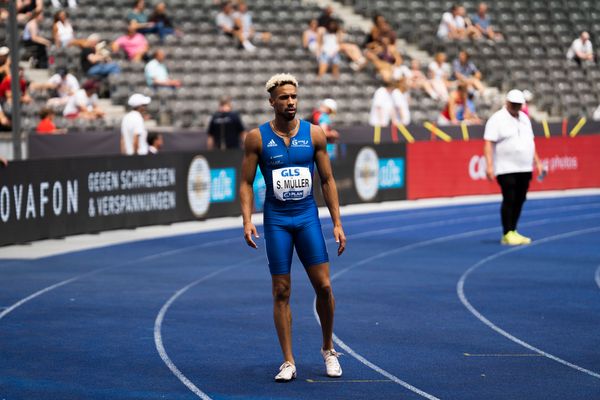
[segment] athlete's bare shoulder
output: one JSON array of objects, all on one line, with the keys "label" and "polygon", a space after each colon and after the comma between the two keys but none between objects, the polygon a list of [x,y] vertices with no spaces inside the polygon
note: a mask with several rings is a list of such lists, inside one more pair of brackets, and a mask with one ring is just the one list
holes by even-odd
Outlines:
[{"label": "athlete's bare shoulder", "polygon": [[255,128],[250,131],[246,136],[244,143],[244,147],[247,152],[253,152],[260,153],[262,146],[262,139],[259,128]]},{"label": "athlete's bare shoulder", "polygon": [[312,122],[310,128],[311,138],[312,142],[315,148],[325,148],[327,143],[326,136],[322,128],[318,125],[312,124]]}]

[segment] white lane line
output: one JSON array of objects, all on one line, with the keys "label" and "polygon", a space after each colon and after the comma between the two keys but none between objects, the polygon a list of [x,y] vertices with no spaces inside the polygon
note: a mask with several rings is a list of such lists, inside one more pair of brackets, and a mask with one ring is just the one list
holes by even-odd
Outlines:
[{"label": "white lane line", "polygon": [[600,265],[599,265],[596,271],[595,276],[595,280],[598,287],[600,288]]},{"label": "white lane line", "polygon": [[204,400],[212,400],[207,394],[201,390],[182,373],[172,361],[168,355],[165,349],[162,338],[162,325],[166,314],[171,305],[183,294],[191,288],[224,272],[248,263],[253,262],[264,257],[262,254],[260,257],[255,257],[227,267],[222,268],[194,281],[180,289],[167,300],[161,308],[155,320],[154,329],[154,340],[156,348],[162,360],[175,376],[191,391],[197,396]]},{"label": "white lane line", "polygon": [[[334,333],[333,336],[333,341],[348,354],[364,365],[387,378],[391,381],[402,386],[407,389],[417,394],[430,400],[440,400],[440,399],[420,389],[401,379],[380,367],[370,361],[355,351],[345,343]],[[313,314],[320,327],[320,320],[316,308],[316,295],[313,301]]]},{"label": "white lane line", "polygon": [[80,277],[78,276],[55,284],[47,287],[32,294],[20,300],[8,307],[3,310],[0,314],[0,320],[17,308],[31,300],[46,293],[59,287],[63,286],[79,279]]},{"label": "white lane line", "polygon": [[[359,266],[367,264],[377,259],[385,257],[395,253],[399,253],[411,250],[416,248],[423,247],[443,242],[475,236],[496,231],[499,227],[494,227],[470,231],[458,234],[453,234],[411,244],[372,256],[355,263],[339,271],[331,276],[331,281],[341,276],[351,270]],[[335,333],[333,337],[334,342],[347,353],[363,364],[404,387],[428,399],[437,399],[437,398],[423,391],[404,381],[366,359],[341,340]],[[521,226],[534,226],[577,219],[578,220],[595,218],[600,216],[600,212],[582,215],[560,218],[552,218],[539,220],[521,224]],[[313,314],[318,323],[320,324],[319,318],[316,309],[316,296],[313,301]],[[555,208],[553,211],[559,210]]]},{"label": "white lane line", "polygon": [[460,300],[465,307],[478,319],[491,329],[512,341],[528,349],[559,363],[594,377],[600,379],[600,374],[567,361],[544,351],[516,337],[499,327],[484,316],[470,303],[465,294],[464,287],[467,277],[477,269],[490,261],[511,253],[533,246],[540,245],[557,240],[600,231],[600,227],[591,228],[573,231],[536,240],[529,245],[515,247],[496,253],[481,260],[465,271],[457,283],[457,293]]},{"label": "white lane line", "polygon": [[[425,210],[420,210],[416,212],[410,212],[413,210],[406,210],[407,212],[401,214],[376,217],[356,218],[342,224],[345,226],[359,224],[366,222],[370,223],[382,221],[386,222],[398,219],[407,219],[436,216],[458,215],[470,214],[474,212],[480,213],[489,209],[490,213],[499,209],[499,203],[494,203],[478,206],[463,206],[453,207],[449,210],[433,210],[429,212]],[[589,203],[557,207],[545,207],[532,210],[527,210],[526,215],[536,215],[546,213],[555,210],[559,208],[563,211],[596,208],[600,208],[600,203],[594,202]],[[322,225],[332,225],[329,220]],[[497,213],[492,214],[497,218]]]},{"label": "white lane line", "polygon": [[[142,258],[130,261],[122,264],[101,268],[54,284],[38,291],[18,301],[0,313],[0,320],[10,313],[24,304],[44,294],[60,287],[81,279],[85,277],[93,275],[103,271],[119,267],[130,265],[168,255],[170,255],[196,248],[210,247],[210,246],[237,241],[235,238],[219,240],[167,251],[146,256]],[[364,264],[363,262],[347,268],[332,276],[332,280],[337,277],[346,272],[351,268]],[[478,234],[493,230],[498,228],[489,228],[489,229],[474,231]],[[431,245],[441,238],[430,241],[426,241]],[[395,251],[413,247],[409,245]],[[461,235],[449,235],[456,238],[462,237]],[[557,207],[551,211],[556,211],[563,208]]]},{"label": "white lane line", "polygon": [[21,299],[5,309],[0,314],[0,320],[18,308],[32,300],[44,294],[60,287],[107,270],[123,267],[136,264],[142,262],[187,251],[191,249],[209,247],[219,245],[227,240],[219,240],[190,246],[177,249],[170,250],[157,253],[116,265],[100,268],[62,281],[44,288],[26,297]]}]

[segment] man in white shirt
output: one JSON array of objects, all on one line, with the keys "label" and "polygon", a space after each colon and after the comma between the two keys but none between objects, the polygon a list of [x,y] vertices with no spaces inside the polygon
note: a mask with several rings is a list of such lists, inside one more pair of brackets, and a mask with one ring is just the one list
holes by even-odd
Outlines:
[{"label": "man in white shirt", "polygon": [[251,52],[256,50],[255,46],[250,42],[248,37],[246,37],[242,28],[234,15],[234,8],[230,1],[226,1],[222,6],[222,11],[217,14],[215,22],[221,32],[230,37],[236,38],[242,47],[246,50]]},{"label": "man in white shirt", "polygon": [[165,61],[166,56],[164,51],[161,49],[156,49],[153,59],[146,64],[144,71],[145,76],[148,86],[153,88],[164,87],[177,88],[181,86],[181,80],[172,79],[169,74]]},{"label": "man in white shirt", "polygon": [[151,98],[138,93],[129,97],[128,104],[132,109],[123,118],[121,125],[121,153],[125,155],[144,155],[148,154],[148,146],[147,139],[148,133],[145,126],[143,113],[146,111],[146,106],[151,102]]},{"label": "man in white shirt", "polygon": [[74,95],[80,88],[79,82],[75,76],[68,72],[67,68],[63,67],[57,69],[57,73],[55,74],[44,84],[37,86],[44,89],[49,89],[54,91],[53,95],[47,102],[47,106],[53,108],[57,108],[65,106],[70,96]]},{"label": "man in white shirt", "polygon": [[240,1],[237,6],[237,10],[233,14],[233,16],[235,23],[241,30],[244,38],[251,42],[256,37],[260,37],[263,43],[269,42],[272,36],[270,32],[257,32],[254,25],[252,15],[248,8],[247,4],[243,1]]},{"label": "man in white shirt", "polygon": [[377,89],[373,97],[369,122],[371,126],[388,127],[391,121],[395,126],[401,123],[405,125],[410,124],[410,115],[406,93],[401,92],[398,88],[398,81],[392,81]]},{"label": "man in white shirt", "polygon": [[437,33],[438,38],[450,40],[462,40],[468,37],[475,38],[480,38],[481,36],[480,32],[473,26],[467,18],[465,18],[466,12],[465,8],[460,5],[454,4],[449,11],[443,13],[442,18]]},{"label": "man in white shirt", "polygon": [[81,88],[68,98],[67,102],[63,111],[63,116],[72,119],[78,118],[87,119],[98,119],[104,117],[104,113],[100,108],[98,102],[98,97],[97,93],[98,87],[98,83],[94,80],[90,79],[83,84]]},{"label": "man in white shirt", "polygon": [[567,53],[567,58],[576,62],[581,66],[584,64],[594,64],[595,60],[592,43],[591,44],[589,33],[585,31],[583,31],[578,38],[573,41]]},{"label": "man in white shirt", "polygon": [[521,235],[516,230],[522,207],[525,201],[535,161],[538,176],[542,176],[543,167],[535,149],[534,137],[531,123],[527,115],[520,110],[525,101],[525,97],[522,91],[514,89],[507,94],[505,107],[493,114],[486,123],[484,135],[484,152],[486,160],[486,175],[491,181],[495,176],[501,188],[503,199],[501,207],[501,216],[503,228],[502,244],[511,245],[531,244],[531,239]]}]

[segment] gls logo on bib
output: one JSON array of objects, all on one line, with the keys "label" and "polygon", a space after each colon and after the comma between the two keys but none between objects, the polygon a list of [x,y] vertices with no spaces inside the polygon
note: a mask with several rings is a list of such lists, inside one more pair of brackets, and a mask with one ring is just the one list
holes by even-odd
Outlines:
[{"label": "gls logo on bib", "polygon": [[301,200],[310,195],[312,187],[312,176],[308,167],[291,167],[289,168],[281,168],[272,171],[273,190],[276,198],[281,201],[294,200]]}]

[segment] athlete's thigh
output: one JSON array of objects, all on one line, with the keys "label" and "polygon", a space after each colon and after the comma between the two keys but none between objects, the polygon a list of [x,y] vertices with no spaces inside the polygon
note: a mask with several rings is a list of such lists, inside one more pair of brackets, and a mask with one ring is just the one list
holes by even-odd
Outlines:
[{"label": "athlete's thigh", "polygon": [[290,272],[293,252],[293,234],[286,227],[278,225],[265,224],[264,228],[265,242],[270,272],[274,275],[289,274]]},{"label": "athlete's thigh", "polygon": [[298,256],[305,268],[320,264],[326,263],[329,261],[325,242],[318,217],[311,217],[307,222],[296,228],[294,236],[294,242]]}]

